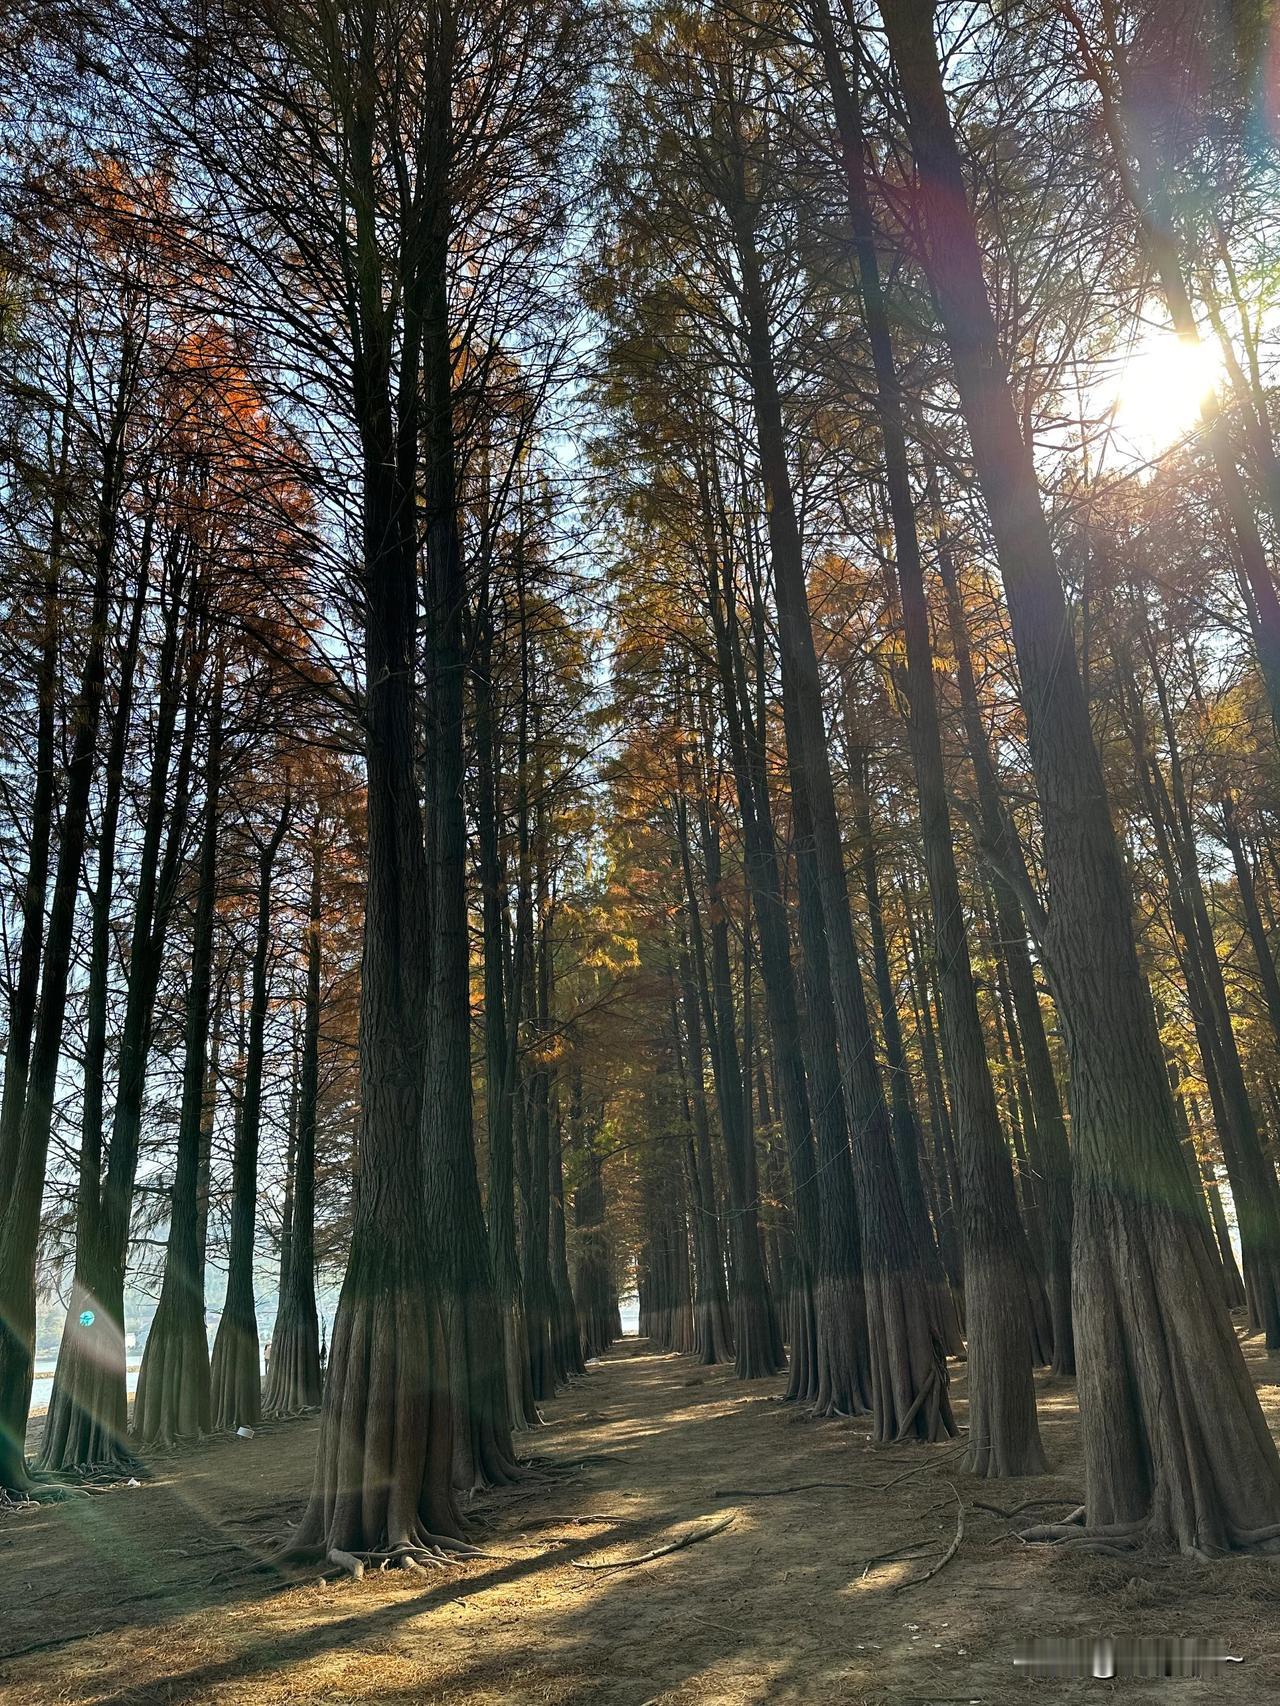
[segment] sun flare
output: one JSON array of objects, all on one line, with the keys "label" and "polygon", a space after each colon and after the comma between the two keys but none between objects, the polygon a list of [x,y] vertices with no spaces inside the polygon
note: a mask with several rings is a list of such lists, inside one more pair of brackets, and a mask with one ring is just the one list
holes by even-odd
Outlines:
[{"label": "sun flare", "polygon": [[1221,379],[1221,361],[1210,345],[1188,342],[1169,330],[1148,334],[1124,360],[1115,388],[1114,420],[1116,432],[1128,453],[1143,459],[1155,458],[1187,435],[1196,427],[1206,403],[1211,399]]}]

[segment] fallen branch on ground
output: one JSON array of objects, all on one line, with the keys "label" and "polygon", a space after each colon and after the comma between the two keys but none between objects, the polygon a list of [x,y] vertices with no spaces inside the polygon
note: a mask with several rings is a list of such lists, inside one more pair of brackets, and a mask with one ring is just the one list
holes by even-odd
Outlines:
[{"label": "fallen branch on ground", "polygon": [[646,1563],[675,1552],[709,1538],[726,1529],[736,1520],[731,1515],[699,1530],[691,1530],[671,1542],[634,1557],[608,1562],[596,1562],[577,1560],[570,1560],[573,1567],[582,1570],[607,1570],[624,1568]]}]

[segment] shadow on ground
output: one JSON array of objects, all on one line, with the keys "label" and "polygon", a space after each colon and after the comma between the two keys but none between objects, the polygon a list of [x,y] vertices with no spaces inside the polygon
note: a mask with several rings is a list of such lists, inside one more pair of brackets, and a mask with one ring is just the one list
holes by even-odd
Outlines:
[{"label": "shadow on ground", "polygon": [[[573,1473],[481,1500],[475,1507],[488,1557],[458,1565],[428,1582],[391,1575],[335,1583],[278,1569],[268,1545],[302,1509],[311,1474],[316,1422],[281,1423],[247,1442],[229,1439],[153,1461],[151,1481],[0,1520],[0,1698],[27,1706],[137,1706],[156,1701],[265,1706],[342,1701],[571,1706],[738,1706],[767,1701],[877,1703],[1026,1700],[1029,1683],[1013,1664],[1020,1642],[1033,1635],[1164,1635],[1218,1638],[1246,1662],[1216,1681],[1039,1684],[1055,1701],[1144,1695],[1201,1704],[1280,1696],[1280,1640],[1273,1623],[1280,1563],[1247,1559],[1201,1567],[1178,1560],[1084,1558],[1023,1546],[1014,1521],[985,1508],[1045,1499],[1044,1514],[1076,1504],[1081,1485],[1074,1394],[1069,1384],[1042,1382],[1039,1406],[1052,1475],[1022,1482],[982,1483],[961,1475],[955,1448],[910,1446],[872,1451],[862,1421],[815,1423],[777,1400],[779,1381],[744,1383],[629,1340],[546,1409],[548,1425],[526,1439],[529,1453],[565,1463],[604,1454]],[[623,1559],[730,1514],[732,1525],[704,1542],[638,1567],[589,1572],[574,1565]],[[951,1560],[925,1582],[957,1534],[957,1504],[963,1507],[964,1538]],[[1273,1426],[1280,1422],[1275,1385],[1262,1385]],[[954,1369],[958,1413],[963,1421],[963,1365]],[[1274,1373],[1255,1353],[1260,1382]]]}]

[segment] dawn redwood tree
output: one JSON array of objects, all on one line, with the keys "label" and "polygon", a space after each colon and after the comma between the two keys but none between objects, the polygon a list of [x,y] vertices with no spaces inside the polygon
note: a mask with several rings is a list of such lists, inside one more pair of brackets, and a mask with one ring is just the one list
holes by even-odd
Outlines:
[{"label": "dawn redwood tree", "polygon": [[951,644],[967,748],[974,779],[980,841],[990,863],[995,914],[1023,1051],[1033,1112],[1031,1154],[1044,1186],[1046,1243],[1043,1255],[1053,1337],[1053,1373],[1075,1373],[1074,1335],[1070,1291],[1072,1204],[1071,1159],[1058,1086],[1037,990],[1021,896],[1034,893],[1019,837],[1003,802],[980,705],[956,561],[938,503],[931,499],[937,534],[937,566],[944,586]]},{"label": "dawn redwood tree", "polygon": [[759,229],[773,188],[756,158],[762,145],[745,105],[726,85],[711,56],[706,67],[710,122],[722,155],[705,166],[707,192],[718,200],[732,235],[740,276],[740,336],[751,388],[777,609],[784,720],[800,878],[811,868],[822,926],[808,931],[804,949],[811,962],[823,941],[839,1031],[840,1067],[856,1169],[871,1364],[874,1437],[886,1441],[913,1433],[929,1439],[953,1433],[944,1356],[893,1163],[888,1122],[852,927],[841,833],[831,774],[820,674],[808,600],[803,547],[790,470],[765,268],[762,264]]},{"label": "dawn redwood tree", "polygon": [[423,473],[421,377],[424,317],[438,290],[449,188],[446,170],[454,25],[447,7],[409,8],[394,0],[363,0],[337,17],[303,0],[256,0],[247,8],[188,9],[159,1],[142,25],[173,45],[167,61],[176,99],[154,115],[197,178],[212,176],[238,210],[229,255],[245,293],[329,380],[355,443],[359,553],[347,591],[356,603],[362,639],[360,721],[366,767],[367,884],[361,985],[359,1170],[346,1272],[333,1329],[312,1494],[290,1544],[299,1555],[376,1551],[399,1555],[459,1544],[462,1525],[453,1494],[453,1410],[437,1273],[430,1258],[422,1132],[429,940],[424,903],[428,881],[417,770],[420,495]]},{"label": "dawn redwood tree", "polygon": [[233,1147],[230,1234],[226,1293],[210,1362],[213,1426],[220,1431],[256,1425],[261,1415],[260,1352],[255,1300],[254,1257],[258,1201],[258,1169],[266,1047],[265,1038],[271,978],[273,933],[272,888],[279,851],[294,818],[294,805],[291,781],[286,775],[278,814],[263,835],[250,826],[248,832],[256,848],[255,912],[249,975],[249,1002],[244,1067]]},{"label": "dawn redwood tree", "polygon": [[1040,1287],[1018,1214],[1011,1167],[1000,1124],[976,996],[953,844],[937,705],[933,648],[908,457],[903,399],[885,300],[868,188],[859,85],[846,77],[824,0],[814,10],[836,116],[864,318],[871,351],[905,643],[908,720],[942,999],[943,1054],[951,1090],[960,1164],[970,1411],[968,1469],[982,1475],[1020,1475],[1043,1470],[1031,1372],[1030,1321]]},{"label": "dawn redwood tree", "polygon": [[180,527],[175,526],[166,558],[162,598],[164,617],[155,687],[156,699],[150,773],[146,792],[131,929],[128,985],[116,1056],[116,1094],[104,1162],[104,1125],[99,1104],[84,1128],[78,1188],[75,1271],[41,1445],[40,1463],[43,1470],[122,1469],[128,1465],[124,1303],[133,1198],[141,1140],[147,1069],[168,930],[185,859],[194,747],[200,718],[199,673],[204,651],[192,579],[182,566],[188,556]]},{"label": "dawn redwood tree", "polygon": [[592,1121],[586,1119],[580,1068],[575,1070],[571,1081],[569,1121],[571,1151],[576,1155],[580,1179],[573,1193],[573,1218],[576,1251],[574,1277],[574,1297],[583,1361],[601,1356],[613,1339],[611,1308],[608,1239],[606,1221],[603,1159],[596,1145]]},{"label": "dawn redwood tree", "polygon": [[678,951],[679,1016],[673,1011],[677,1055],[689,1141],[688,1166],[694,1217],[694,1320],[695,1354],[705,1366],[727,1361],[733,1357],[733,1333],[725,1271],[711,1143],[711,1123],[705,1085],[705,1058],[701,1007],[695,969],[685,930],[682,926]]},{"label": "dawn redwood tree", "polygon": [[905,104],[916,175],[912,190],[923,256],[947,341],[1008,602],[1041,809],[1051,905],[1041,931],[1070,1051],[1075,1179],[1073,1294],[1089,1527],[1120,1543],[1144,1539],[1196,1553],[1271,1543],[1280,1535],[1280,1464],[1228,1318],[1215,1299],[1216,1281],[1199,1230],[1153,1013],[1136,955],[1128,890],[1031,453],[1022,435],[993,318],[938,51],[933,0],[896,0],[879,8]]},{"label": "dawn redwood tree", "polygon": [[140,364],[139,344],[126,321],[99,441],[100,463],[92,533],[85,650],[67,727],[70,733],[56,867],[46,926],[39,996],[26,1088],[17,1131],[9,1147],[8,1198],[0,1220],[0,1489],[30,1495],[33,1486],[25,1466],[25,1432],[30,1399],[36,1311],[35,1277],[41,1200],[54,1116],[54,1098],[66,1016],[79,880],[87,838],[90,799],[107,677],[107,632],[128,463],[127,427],[136,403]]},{"label": "dawn redwood tree", "polygon": [[[442,196],[423,235],[425,247],[419,327],[422,397],[420,406],[428,640],[423,701],[427,725],[426,827],[429,885],[426,897],[431,936],[427,984],[427,1038],[422,1135],[429,1182],[428,1223],[440,1268],[453,1400],[455,1482],[463,1489],[509,1482],[515,1472],[502,1323],[481,1202],[473,1136],[470,1017],[470,932],[466,890],[468,843],[465,807],[464,690],[465,671],[464,614],[468,596],[459,525],[453,394],[453,346],[448,291],[450,207]],[[458,44],[458,18],[443,9],[439,20],[442,87],[430,95],[436,169],[447,173],[452,163],[451,75]]]},{"label": "dawn redwood tree", "polygon": [[60,621],[59,591],[67,527],[67,483],[71,442],[69,397],[63,401],[50,507],[49,534],[36,627],[38,649],[35,670],[36,725],[31,793],[31,815],[21,896],[21,931],[7,1019],[3,1090],[0,1094],[0,1180],[11,1176],[28,1076],[38,997],[55,806],[56,762],[55,753]]},{"label": "dawn redwood tree", "polygon": [[160,1298],[144,1348],[132,1418],[132,1435],[140,1445],[167,1444],[208,1433],[211,1427],[210,1380],[203,1269],[199,1259],[198,1194],[213,973],[215,912],[218,893],[219,824],[222,805],[224,660],[220,655],[215,664],[203,775],[204,809],[197,873],[184,1029],[184,1062],[169,1229]]},{"label": "dawn redwood tree", "polygon": [[295,1137],[291,1176],[292,1188],[278,1303],[262,1400],[263,1413],[269,1416],[293,1415],[320,1406],[322,1389],[315,1279],[315,1206],[322,1000],[325,841],[323,818],[318,810],[310,835],[310,871],[305,939],[305,978]]},{"label": "dawn redwood tree", "polygon": [[[734,1281],[731,1299],[735,1369],[741,1379],[776,1373],[776,1329],[762,1256],[756,1202],[748,1156],[747,1110],[732,993],[728,945],[728,917],[722,890],[718,826],[712,824],[706,793],[710,783],[704,773],[695,776],[703,869],[708,891],[709,925],[705,927],[694,874],[686,797],[680,790],[673,801],[676,836],[683,876],[690,960],[701,1007],[701,1020],[708,1040],[728,1173]],[[684,765],[677,745],[677,779],[684,788]]]},{"label": "dawn redwood tree", "polygon": [[933,1292],[935,1312],[949,1355],[964,1352],[963,1334],[929,1216],[924,1187],[922,1139],[911,1088],[911,1072],[907,1061],[886,936],[875,829],[871,815],[870,753],[866,735],[851,707],[845,709],[850,780],[855,803],[854,832],[860,851],[864,901],[871,940],[875,982],[890,1085],[890,1104],[896,1160],[907,1210],[918,1231],[926,1273]]}]

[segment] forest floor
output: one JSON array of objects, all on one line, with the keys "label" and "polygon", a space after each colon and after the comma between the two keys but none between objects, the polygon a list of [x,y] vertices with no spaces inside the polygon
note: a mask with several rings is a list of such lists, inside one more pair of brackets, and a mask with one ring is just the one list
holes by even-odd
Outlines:
[{"label": "forest floor", "polygon": [[[209,1702],[229,1706],[376,1701],[377,1706],[535,1706],[742,1706],[758,1702],[836,1702],[855,1706],[1156,1699],[1182,1705],[1280,1699],[1280,1561],[1093,1557],[1023,1544],[1015,1529],[1068,1511],[1083,1491],[1072,1386],[1041,1379],[1040,1411],[1051,1476],[987,1484],[962,1475],[952,1447],[870,1448],[864,1421],[814,1423],[776,1399],[780,1381],[745,1383],[629,1339],[551,1404],[526,1449],[576,1469],[476,1501],[479,1543],[490,1553],[427,1578],[371,1573],[361,1582],[280,1571],[267,1552],[299,1512],[310,1482],[317,1424],[308,1418],[151,1460],[143,1483],[0,1516],[0,1699],[8,1706]],[[1242,1660],[1210,1680],[1031,1679],[1014,1664],[1022,1643],[1039,1636],[1209,1638]],[[582,1571],[573,1565],[632,1557],[730,1516],[732,1525],[694,1545],[632,1568]],[[1247,1346],[1273,1428],[1280,1430],[1280,1368]],[[982,1507],[1051,1501],[1014,1522]],[[916,1582],[944,1556],[957,1534],[957,1505],[963,1505],[963,1539],[937,1575]],[[958,1417],[964,1422],[964,1369],[953,1368]],[[920,1550],[896,1561],[878,1555],[911,1545]]]}]

